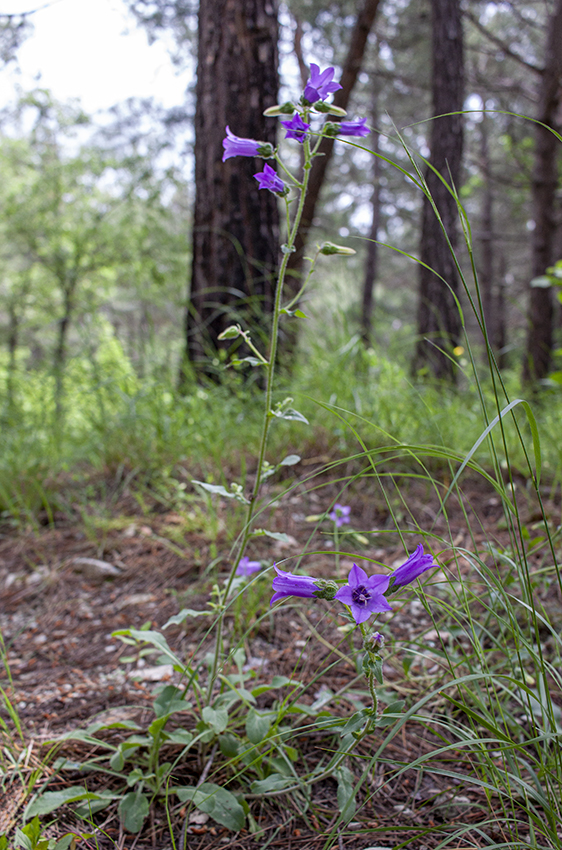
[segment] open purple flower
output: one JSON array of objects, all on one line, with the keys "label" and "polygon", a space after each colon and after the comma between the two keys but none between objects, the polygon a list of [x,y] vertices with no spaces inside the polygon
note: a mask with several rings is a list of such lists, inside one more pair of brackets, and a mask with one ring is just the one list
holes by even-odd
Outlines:
[{"label": "open purple flower", "polygon": [[282,179],[278,177],[274,169],[265,162],[263,172],[259,172],[253,175],[259,181],[259,189],[267,189],[275,193],[284,194],[285,192],[285,185]]},{"label": "open purple flower", "polygon": [[339,123],[338,135],[365,137],[372,131],[366,126],[366,118],[362,118],[354,121],[343,121]]},{"label": "open purple flower", "polygon": [[337,528],[341,527],[345,523],[350,523],[350,518],[351,508],[348,506],[343,506],[339,503],[335,503],[333,510],[329,514],[330,519],[335,522]]},{"label": "open purple flower", "polygon": [[433,556],[424,554],[423,545],[419,544],[414,553],[408,558],[406,562],[396,569],[388,578],[393,580],[392,589],[394,589],[409,584],[427,570],[439,566],[433,562]]},{"label": "open purple flower", "polygon": [[325,100],[329,94],[343,88],[340,84],[333,81],[335,70],[332,66],[321,72],[318,65],[311,63],[310,68],[310,76],[307,82],[304,92],[304,97],[309,103],[313,103],[319,100]]},{"label": "open purple flower", "polygon": [[307,132],[311,125],[304,122],[298,113],[296,113],[291,120],[285,121],[281,121],[281,123],[287,130],[285,138],[291,139],[295,139],[300,142],[303,143],[307,136]]},{"label": "open purple flower", "polygon": [[363,623],[374,613],[393,610],[384,595],[388,587],[390,579],[388,575],[377,574],[369,577],[363,569],[354,564],[348,576],[348,584],[340,588],[335,595],[334,598],[348,606],[357,624]]},{"label": "open purple flower", "polygon": [[261,569],[261,562],[257,561],[250,561],[249,556],[245,556],[240,559],[236,572],[236,576],[249,576]]},{"label": "open purple flower", "polygon": [[289,596],[294,596],[306,598],[310,598],[316,596],[320,589],[314,578],[307,576],[300,576],[287,572],[282,571],[274,565],[277,575],[273,581],[273,589],[275,592],[270,601],[270,605],[282,598]]}]

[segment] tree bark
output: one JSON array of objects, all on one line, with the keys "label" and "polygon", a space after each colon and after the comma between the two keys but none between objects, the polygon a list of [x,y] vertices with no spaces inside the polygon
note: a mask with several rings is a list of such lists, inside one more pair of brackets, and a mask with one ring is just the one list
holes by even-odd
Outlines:
[{"label": "tree bark", "polygon": [[483,315],[489,343],[493,346],[496,322],[495,307],[497,303],[494,298],[494,238],[493,205],[494,201],[492,188],[488,138],[488,116],[483,112],[480,127],[480,168],[484,183],[481,212],[481,249],[479,279],[482,302]]},{"label": "tree bark", "polygon": [[[377,278],[379,253],[378,248],[378,233],[380,225],[380,189],[381,161],[378,155],[379,149],[379,135],[375,128],[373,146],[373,190],[371,203],[372,209],[372,218],[366,254],[362,295],[362,306],[361,323],[363,340],[367,348],[372,342],[372,328],[374,287]],[[373,87],[373,98],[371,114],[371,122],[374,128],[378,123],[378,99],[377,84],[374,80]]]},{"label": "tree bark", "polygon": [[[234,135],[276,144],[276,121],[263,117],[263,111],[277,102],[278,84],[278,29],[276,0],[201,0],[199,14],[198,57],[195,126],[195,179],[196,187],[192,244],[192,270],[186,324],[186,358],[198,379],[207,378],[217,379],[219,374],[218,336],[229,325],[237,322],[254,332],[254,338],[267,334],[267,318],[272,309],[278,254],[279,216],[276,196],[266,190],[259,191],[253,173],[263,170],[263,160],[239,157],[222,162],[223,149],[222,142],[227,124]],[[185,381],[185,367],[179,382]]]},{"label": "tree bark", "polygon": [[62,428],[63,410],[64,384],[64,372],[67,356],[67,340],[74,308],[74,293],[76,285],[75,281],[65,282],[60,284],[64,294],[63,302],[64,302],[63,314],[58,323],[58,336],[54,354],[55,396],[55,418],[58,425]]},{"label": "tree bark", "polygon": [[15,390],[16,360],[17,351],[19,340],[19,328],[20,320],[15,303],[11,301],[8,305],[9,326],[8,331],[8,362],[6,376],[7,406],[11,412],[15,405]]},{"label": "tree bark", "polygon": [[[456,246],[457,207],[455,199],[439,175],[458,192],[460,182],[463,142],[462,116],[458,113],[463,107],[463,85],[464,77],[462,20],[459,0],[432,0],[432,95],[434,116],[444,116],[431,121],[430,164],[426,176],[427,186],[438,212],[452,248]],[[454,347],[458,344],[461,326],[455,299],[459,292],[459,283],[452,253],[429,199],[425,196],[423,202],[419,279],[418,325],[419,338],[413,363],[415,371],[428,371],[438,378],[455,382],[456,368],[451,358]]]},{"label": "tree bark", "polygon": [[[293,296],[299,289],[306,240],[313,221],[321,190],[333,152],[334,138],[324,138],[320,144],[319,151],[322,155],[315,159],[311,170],[307,195],[304,205],[301,223],[295,243],[295,252],[291,255],[288,265],[288,288]],[[346,110],[363,62],[369,34],[375,21],[379,0],[365,0],[363,7],[358,14],[340,79],[341,89],[334,94],[333,103]]]},{"label": "tree bark", "polygon": [[[556,115],[562,96],[561,78],[562,72],[562,0],[558,0],[555,10],[549,21],[544,67],[539,86],[539,104],[535,129],[535,149],[532,182],[533,215],[535,227],[532,233],[532,278],[541,277],[554,261],[554,246],[556,231],[556,192],[558,181],[557,160],[560,143],[549,128],[560,130]],[[528,317],[528,331],[526,353],[523,369],[523,379],[528,383],[535,383],[545,378],[550,368],[553,337],[553,303],[552,288],[530,287]]]}]

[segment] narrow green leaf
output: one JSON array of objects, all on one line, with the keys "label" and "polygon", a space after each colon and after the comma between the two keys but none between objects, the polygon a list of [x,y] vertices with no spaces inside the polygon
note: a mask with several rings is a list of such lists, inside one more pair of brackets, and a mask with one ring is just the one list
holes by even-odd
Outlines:
[{"label": "narrow green leaf", "polygon": [[270,776],[263,780],[256,780],[252,782],[250,786],[252,793],[263,794],[267,794],[268,792],[279,791],[294,784],[295,780],[294,777],[283,776],[277,773],[270,774]]},{"label": "narrow green leaf", "polygon": [[345,765],[337,768],[334,772],[335,777],[337,781],[337,794],[338,808],[344,817],[349,820],[355,812],[356,808],[354,777],[350,770]]},{"label": "narrow green leaf", "polygon": [[95,800],[100,799],[100,794],[89,792],[82,786],[73,786],[59,791],[45,792],[35,800],[30,803],[25,810],[24,817],[26,820],[35,816],[48,814],[65,804],[81,800]]}]

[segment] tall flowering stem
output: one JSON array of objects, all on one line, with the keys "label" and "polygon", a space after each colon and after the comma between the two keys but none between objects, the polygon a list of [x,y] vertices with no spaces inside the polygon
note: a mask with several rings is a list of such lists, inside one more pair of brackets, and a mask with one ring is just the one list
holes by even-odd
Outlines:
[{"label": "tall flowering stem", "polygon": [[[304,162],[302,182],[297,187],[299,194],[297,210],[291,225],[289,214],[289,202],[286,197],[288,229],[287,241],[283,248],[283,256],[277,280],[271,329],[270,348],[267,364],[264,411],[256,477],[253,490],[249,500],[244,529],[236,557],[224,591],[224,599],[227,599],[240,562],[252,533],[252,523],[263,478],[263,470],[270,426],[273,417],[272,406],[273,391],[283,290],[288,262],[293,249],[302,216],[309,179],[312,158],[321,139],[311,151],[309,137],[305,137],[303,143]],[[219,670],[220,660],[222,656],[222,635],[225,610],[224,605],[220,610],[217,623],[214,662],[209,678],[207,697],[209,703]],[[308,116],[305,109],[305,121]]]},{"label": "tall flowering stem", "polygon": [[[287,120],[280,122],[286,131],[285,137],[302,144],[304,161],[302,181],[297,180],[282,162],[277,150],[267,143],[235,136],[227,126],[224,147],[223,161],[235,156],[262,157],[275,160],[298,193],[297,209],[291,222],[288,194],[291,190],[267,163],[262,171],[255,174],[259,187],[273,192],[285,200],[287,221],[287,241],[282,247],[283,255],[277,280],[271,328],[269,356],[267,360],[258,353],[258,360],[266,369],[265,406],[254,488],[248,502],[247,514],[236,557],[224,589],[218,611],[214,660],[209,677],[207,698],[210,702],[223,655],[222,634],[226,605],[238,568],[252,534],[252,526],[260,489],[263,481],[265,458],[271,421],[275,414],[272,408],[273,391],[284,283],[290,255],[295,249],[295,243],[303,213],[312,163],[324,135],[337,135],[337,127],[327,122],[320,133],[315,133],[316,142],[311,148],[311,114],[331,113],[339,118],[345,117],[346,111],[324,102],[329,94],[340,89],[341,85],[333,80],[334,67],[322,71],[312,63],[310,77],[298,105],[291,102],[271,107],[264,113],[269,116],[287,116]],[[319,254],[351,254],[356,252],[351,249],[325,242],[318,250],[302,288],[290,302],[291,307],[301,295],[314,269],[315,261]],[[369,132],[363,119],[350,123],[345,135],[364,135]],[[243,335],[248,343],[249,337],[238,326],[227,330],[228,338]]]}]

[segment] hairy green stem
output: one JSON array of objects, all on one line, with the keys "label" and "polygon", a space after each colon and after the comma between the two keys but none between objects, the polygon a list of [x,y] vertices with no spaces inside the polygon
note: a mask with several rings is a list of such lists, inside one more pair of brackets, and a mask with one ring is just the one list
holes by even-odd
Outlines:
[{"label": "hairy green stem", "polygon": [[278,343],[279,326],[281,314],[281,306],[284,282],[290,254],[295,242],[303,211],[309,179],[312,155],[309,140],[303,141],[304,161],[304,171],[297,210],[292,225],[289,230],[277,281],[271,331],[270,351],[268,357],[264,413],[255,483],[249,502],[244,529],[240,545],[224,590],[223,601],[218,618],[216,632],[216,640],[213,664],[210,672],[207,693],[207,704],[211,701],[212,693],[222,659],[222,642],[223,624],[227,600],[239,564],[252,533],[252,524],[263,477],[263,467],[267,446],[269,429],[273,415],[272,408],[273,386]]}]

